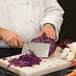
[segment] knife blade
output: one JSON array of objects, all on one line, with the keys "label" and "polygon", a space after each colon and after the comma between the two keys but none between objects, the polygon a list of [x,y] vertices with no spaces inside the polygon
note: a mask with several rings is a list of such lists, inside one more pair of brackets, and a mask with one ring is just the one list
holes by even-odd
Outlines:
[{"label": "knife blade", "polygon": [[22,54],[26,54],[29,53],[29,49],[33,51],[36,56],[41,57],[48,57],[49,51],[50,43],[41,43],[29,42],[24,42],[24,44],[22,50]]}]

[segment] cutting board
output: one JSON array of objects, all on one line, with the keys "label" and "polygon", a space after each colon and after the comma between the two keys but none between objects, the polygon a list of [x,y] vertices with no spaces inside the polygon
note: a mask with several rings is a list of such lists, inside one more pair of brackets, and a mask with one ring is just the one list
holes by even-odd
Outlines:
[{"label": "cutting board", "polygon": [[0,66],[3,66],[1,67],[6,68],[11,71],[18,74],[18,75],[23,76],[39,76],[43,75],[57,71],[67,68],[71,67],[71,62],[69,62],[60,58],[61,50],[63,50],[59,47],[57,47],[55,52],[52,54],[54,55],[52,55],[47,58],[43,58],[40,64],[41,65],[34,65],[31,67],[22,67],[22,68],[14,66],[15,65],[12,65],[9,67],[8,68],[7,67],[9,64],[8,60],[12,58],[16,58],[20,56],[21,55],[10,56],[12,57],[6,57],[6,60],[0,59]]}]

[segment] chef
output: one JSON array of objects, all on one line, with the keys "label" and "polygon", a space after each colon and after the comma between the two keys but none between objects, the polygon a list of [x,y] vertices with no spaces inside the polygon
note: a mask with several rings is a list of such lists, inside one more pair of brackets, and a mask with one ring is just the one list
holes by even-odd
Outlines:
[{"label": "chef", "polygon": [[[31,41],[33,38],[43,36],[45,35],[46,36],[53,39],[58,40],[59,36],[60,27],[61,27],[63,20],[63,16],[64,12],[63,10],[57,1],[58,0],[0,0],[0,44],[5,43],[1,46],[4,47],[4,46],[7,47],[7,46],[8,45],[14,47],[22,47],[24,41],[27,42],[27,41]],[[4,44],[8,44],[6,45]]]}]

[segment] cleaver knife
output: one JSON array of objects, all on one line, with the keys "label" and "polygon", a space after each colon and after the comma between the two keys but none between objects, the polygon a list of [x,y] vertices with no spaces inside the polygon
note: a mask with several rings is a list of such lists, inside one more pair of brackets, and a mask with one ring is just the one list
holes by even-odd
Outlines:
[{"label": "cleaver knife", "polygon": [[30,42],[24,42],[23,48],[22,49],[22,53],[23,55],[29,53],[29,49],[33,51],[36,56],[41,57],[48,57],[49,53],[49,51],[50,43],[42,43]]}]

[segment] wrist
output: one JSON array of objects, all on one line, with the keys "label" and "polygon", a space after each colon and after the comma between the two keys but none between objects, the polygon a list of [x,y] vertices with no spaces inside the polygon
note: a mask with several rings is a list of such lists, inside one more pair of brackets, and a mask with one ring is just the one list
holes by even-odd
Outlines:
[{"label": "wrist", "polygon": [[45,23],[44,26],[46,25],[50,25],[53,26],[54,30],[55,28],[55,26],[53,24],[49,23]]}]

